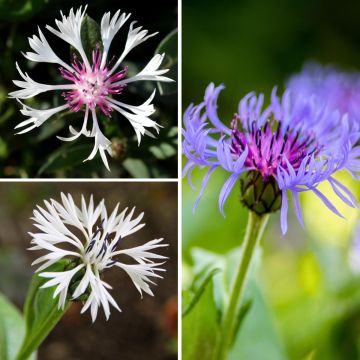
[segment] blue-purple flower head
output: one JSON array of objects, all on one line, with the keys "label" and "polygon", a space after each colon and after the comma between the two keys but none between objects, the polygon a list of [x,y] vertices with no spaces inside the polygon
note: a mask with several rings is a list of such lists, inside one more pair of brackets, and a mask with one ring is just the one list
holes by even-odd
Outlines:
[{"label": "blue-purple flower head", "polygon": [[276,94],[276,87],[272,92],[269,105],[264,107],[264,94],[257,95],[253,92],[246,95],[240,102],[237,111],[232,118],[221,122],[217,113],[217,102],[220,91],[224,89],[223,85],[216,87],[212,83],[206,89],[204,101],[197,105],[190,105],[184,114],[183,151],[188,160],[184,168],[184,174],[188,174],[191,184],[191,174],[195,167],[208,168],[207,172],[203,179],[198,197],[194,205],[195,210],[211,175],[218,168],[222,168],[230,175],[221,188],[219,196],[219,209],[224,215],[224,204],[236,182],[251,173],[260,174],[264,183],[270,182],[275,183],[281,195],[281,228],[285,235],[287,228],[288,196],[292,196],[295,212],[301,224],[303,223],[299,199],[299,192],[311,191],[322,200],[325,205],[337,215],[342,216],[335,207],[317,187],[323,181],[329,182],[336,195],[351,207],[357,206],[357,201],[350,191],[332,176],[339,170],[346,169],[355,177],[360,169],[360,147],[356,145],[359,138],[359,130],[357,122],[352,122],[347,115],[342,115],[337,111],[331,111],[314,99],[296,95],[286,91],[280,99]]},{"label": "blue-purple flower head", "polygon": [[324,104],[331,110],[337,110],[344,114],[346,113],[355,120],[360,121],[360,73],[355,71],[349,72],[344,72],[333,66],[329,65],[323,66],[315,62],[311,62],[306,64],[300,73],[294,75],[288,80],[287,87],[296,94],[301,94],[306,97],[311,97],[316,98],[319,102]]}]

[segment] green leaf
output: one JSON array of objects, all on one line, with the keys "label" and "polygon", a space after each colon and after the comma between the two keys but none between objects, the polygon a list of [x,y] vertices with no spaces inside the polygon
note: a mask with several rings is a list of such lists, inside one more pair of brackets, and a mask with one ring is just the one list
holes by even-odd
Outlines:
[{"label": "green leaf", "polygon": [[[251,308],[252,304],[252,300],[248,300],[242,305],[237,316],[237,320],[234,327],[234,334],[236,334],[238,333],[243,322],[246,316]],[[232,340],[232,346],[234,342],[236,337],[235,335],[234,338]]]},{"label": "green leaf", "polygon": [[[42,289],[41,287],[47,280],[47,279],[39,277],[38,274],[34,274],[30,285],[24,307],[24,314],[26,325],[26,334],[20,350],[15,360],[26,360],[35,351],[61,318],[70,305],[70,302],[67,303],[64,310],[58,309],[58,299],[53,297],[54,287],[46,288]],[[69,262],[64,260],[52,265],[45,270],[49,271],[63,271]]]},{"label": "green leaf", "polygon": [[[38,133],[34,137],[32,140],[36,143],[42,142],[43,141],[55,135],[61,130],[62,130],[67,126],[68,126],[71,121],[75,120],[75,116],[72,114],[75,114],[68,111],[64,111],[56,115],[52,118],[51,118],[47,121],[45,126],[41,126]],[[75,115],[78,117],[78,114]]]},{"label": "green leaf", "polygon": [[89,144],[70,145],[66,145],[57,150],[50,155],[47,160],[39,170],[37,175],[39,176],[45,173],[49,173],[60,170],[74,169],[75,166],[83,164],[83,160],[87,158],[91,152],[93,146]]},{"label": "green leaf", "polygon": [[247,298],[250,298],[252,302],[250,309],[247,309],[246,317],[241,321],[241,327],[238,331],[231,351],[229,356],[229,360],[247,359],[256,360],[284,360],[288,359],[283,345],[275,328],[272,315],[260,290],[254,280],[250,281],[247,290]]},{"label": "green leaf", "polygon": [[155,54],[160,54],[165,53],[165,57],[161,66],[161,69],[170,69],[166,76],[174,80],[174,82],[158,82],[159,91],[161,95],[169,95],[177,93],[177,77],[178,51],[178,30],[174,29],[162,40],[156,50]]},{"label": "green leaf", "polygon": [[127,158],[123,163],[124,168],[128,171],[131,176],[135,178],[149,178],[150,176],[149,172],[145,164],[142,160],[138,159],[131,158]]},{"label": "green leaf", "polygon": [[170,144],[163,142],[156,146],[151,146],[149,147],[149,151],[158,159],[163,160],[168,158],[176,154],[177,153],[177,149],[173,146]]},{"label": "green leaf", "polygon": [[[86,14],[82,22],[80,35],[82,44],[86,55],[91,64],[92,52],[96,49],[97,45],[101,51],[103,49],[102,44],[100,27],[96,21]],[[82,58],[77,49],[70,45],[70,54],[76,54],[80,58]]]},{"label": "green leaf", "polygon": [[93,19],[86,14],[82,22],[81,31],[81,39],[84,50],[89,59],[91,59],[92,51],[95,50],[97,45],[100,46],[100,50],[102,50],[101,32],[98,23]]},{"label": "green leaf", "polygon": [[[213,297],[213,283],[210,281],[199,300],[188,314],[183,318],[182,325],[182,345],[183,343],[182,355],[184,360],[190,360],[197,359],[208,360],[212,358],[219,331],[218,314]],[[188,295],[185,290],[184,299]]]},{"label": "green leaf", "polygon": [[[216,268],[209,271],[205,271],[207,272],[201,277],[201,281],[195,287],[195,288],[190,289],[187,294],[188,298],[186,302],[183,302],[183,307],[182,316],[184,317],[190,312],[200,299],[210,282],[214,275],[220,271],[221,270]],[[194,282],[195,283],[196,282],[196,278]]]},{"label": "green leaf", "polygon": [[[21,345],[21,343],[25,333],[25,322],[22,316],[16,307],[9,302],[1,293],[0,296],[0,360],[11,360],[15,359],[15,357]],[[30,358],[35,360],[35,354]]]},{"label": "green leaf", "polygon": [[[267,306],[265,300],[255,282],[250,276],[243,304],[239,311],[233,345],[229,358],[231,360],[245,359],[260,360],[264,360],[264,352],[266,355],[266,360],[281,360],[286,359],[285,351],[276,331],[269,308]],[[229,291],[231,284],[236,272],[239,261],[241,257],[242,247],[234,249],[226,254],[222,255],[198,248],[195,248],[192,252],[192,257],[194,262],[193,273],[199,274],[206,269],[215,267],[221,269],[221,273],[216,274],[212,277],[213,289],[212,297],[217,309],[217,313],[222,313],[228,301]],[[259,258],[259,250],[255,255],[254,269]]]},{"label": "green leaf", "polygon": [[43,9],[48,2],[48,0],[0,0],[0,19],[6,21],[21,20],[25,20],[31,17],[38,12]]}]

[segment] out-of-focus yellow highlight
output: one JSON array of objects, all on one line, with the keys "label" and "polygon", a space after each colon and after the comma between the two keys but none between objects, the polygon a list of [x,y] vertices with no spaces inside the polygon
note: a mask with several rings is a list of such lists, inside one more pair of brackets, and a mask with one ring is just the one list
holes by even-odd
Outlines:
[{"label": "out-of-focus yellow highlight", "polygon": [[[347,243],[352,233],[353,228],[357,219],[359,210],[355,208],[351,208],[342,202],[332,190],[330,185],[326,183],[321,183],[318,188],[334,205],[345,218],[346,219],[341,218],[334,214],[323,204],[321,200],[310,191],[302,194],[303,213],[306,226],[313,238],[319,241],[324,241],[339,246],[346,246]],[[355,182],[350,175],[344,171],[337,173],[334,177],[347,187],[356,196],[357,194],[357,188]]]},{"label": "out-of-focus yellow highlight", "polygon": [[316,257],[311,253],[305,253],[300,259],[299,273],[300,283],[304,291],[308,294],[314,296],[319,292],[321,286],[322,280],[321,270],[318,263]]}]

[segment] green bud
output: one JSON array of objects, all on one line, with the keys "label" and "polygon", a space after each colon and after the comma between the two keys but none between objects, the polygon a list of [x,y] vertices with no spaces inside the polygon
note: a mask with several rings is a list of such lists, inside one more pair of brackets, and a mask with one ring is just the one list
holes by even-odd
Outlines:
[{"label": "green bud", "polygon": [[269,177],[266,181],[258,171],[252,170],[245,175],[245,177],[240,179],[241,197],[241,202],[245,207],[259,215],[263,215],[269,213],[279,210],[281,206],[281,192],[274,177]]}]

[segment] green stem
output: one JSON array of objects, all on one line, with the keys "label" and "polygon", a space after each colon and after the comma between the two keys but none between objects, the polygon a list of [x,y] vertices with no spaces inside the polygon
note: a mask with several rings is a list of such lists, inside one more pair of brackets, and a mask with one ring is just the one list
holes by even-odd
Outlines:
[{"label": "green stem", "polygon": [[242,300],[248,274],[250,269],[255,250],[260,241],[268,220],[270,214],[267,214],[260,216],[251,211],[249,213],[247,226],[242,245],[243,246],[243,250],[236,276],[233,283],[227,308],[222,318],[220,337],[217,346],[214,359],[217,360],[226,360],[235,336],[237,321]]},{"label": "green stem", "polygon": [[55,326],[65,313],[70,306],[71,302],[68,302],[63,310],[57,309],[57,303],[52,309],[45,320],[42,322],[41,326],[37,327],[35,331],[26,331],[25,337],[21,347],[16,357],[16,360],[27,360],[38,348],[50,332]]}]

